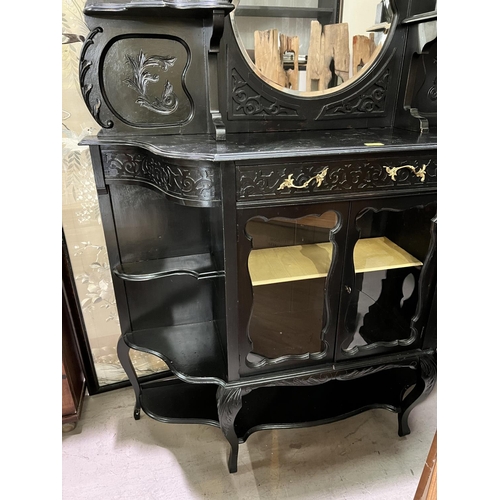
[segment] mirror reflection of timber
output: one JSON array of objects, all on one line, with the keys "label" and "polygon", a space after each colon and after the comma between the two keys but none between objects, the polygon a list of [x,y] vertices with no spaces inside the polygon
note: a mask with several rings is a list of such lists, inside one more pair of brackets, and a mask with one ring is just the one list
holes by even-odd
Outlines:
[{"label": "mirror reflection of timber", "polygon": [[239,46],[248,63],[260,77],[275,88],[303,96],[317,96],[343,88],[360,76],[375,62],[387,38],[393,17],[392,0],[234,0],[235,9],[231,14],[232,23]]}]

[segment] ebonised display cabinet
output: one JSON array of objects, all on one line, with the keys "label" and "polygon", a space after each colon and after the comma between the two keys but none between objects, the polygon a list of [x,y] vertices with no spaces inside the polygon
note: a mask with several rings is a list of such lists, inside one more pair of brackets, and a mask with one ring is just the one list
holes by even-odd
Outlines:
[{"label": "ebonised display cabinet", "polygon": [[[399,436],[409,434],[408,417],[413,407],[432,390],[436,379],[436,261],[437,257],[436,20],[435,1],[385,0],[392,13],[382,49],[360,76],[337,88],[309,94],[278,88],[251,65],[238,40],[235,24],[238,7],[225,0],[89,0],[84,8],[89,31],[80,59],[80,80],[84,101],[102,130],[81,142],[90,147],[122,332],[118,345],[118,356],[136,393],[134,416],[138,420],[141,412],[166,423],[201,423],[219,427],[230,444],[229,471],[237,471],[238,446],[257,430],[326,424],[376,407],[397,413]],[[155,380],[138,379],[128,356],[131,348],[161,357],[170,369]]]}]

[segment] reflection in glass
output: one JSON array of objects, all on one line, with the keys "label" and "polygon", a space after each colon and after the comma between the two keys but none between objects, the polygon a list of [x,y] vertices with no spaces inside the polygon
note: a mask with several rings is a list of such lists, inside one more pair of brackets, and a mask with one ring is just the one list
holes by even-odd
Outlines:
[{"label": "reflection in glass", "polygon": [[275,87],[303,95],[315,95],[340,88],[364,72],[378,56],[389,31],[393,16],[390,0],[234,0],[235,9],[231,15],[234,31],[243,54],[256,73]]},{"label": "reflection in glass", "polygon": [[351,292],[346,321],[347,337],[342,346],[343,353],[352,354],[384,344],[397,345],[409,345],[413,340],[412,323],[418,311],[419,288],[425,261],[432,246],[432,220],[436,212],[436,204],[431,204],[425,207],[415,208],[400,212],[384,210],[377,212],[371,209],[361,212],[356,221],[360,237],[354,248],[355,284]]},{"label": "reflection in glass", "polygon": [[309,352],[321,357],[326,351],[325,344],[322,340],[322,333],[327,321],[327,312],[324,308],[325,298],[325,290],[334,252],[334,233],[338,230],[340,218],[336,212],[330,211],[320,216],[312,215],[297,219],[275,218],[269,220],[262,217],[254,217],[247,222],[245,229],[247,235],[251,240],[252,248],[248,260],[248,267],[253,289],[253,306],[249,327],[249,337],[253,344],[252,352],[246,357],[249,365],[261,363],[264,358],[275,359],[284,356],[307,356]]}]

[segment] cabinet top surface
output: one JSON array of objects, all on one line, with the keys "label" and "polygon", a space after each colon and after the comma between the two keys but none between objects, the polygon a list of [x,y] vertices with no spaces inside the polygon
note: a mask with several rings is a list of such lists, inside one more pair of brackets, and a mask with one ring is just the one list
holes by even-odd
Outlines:
[{"label": "cabinet top surface", "polygon": [[142,148],[161,156],[177,159],[215,161],[232,161],[324,156],[331,155],[376,154],[403,151],[433,150],[437,148],[437,134],[433,132],[423,134],[397,129],[365,129],[361,130],[347,129],[348,130],[293,132],[234,134],[229,134],[226,141],[216,141],[209,135],[190,135],[115,137],[100,138],[95,136],[86,137],[80,144],[85,145],[114,146],[133,146]]},{"label": "cabinet top surface", "polygon": [[83,11],[87,14],[110,12],[122,12],[132,10],[168,7],[178,9],[203,9],[224,8],[232,10],[233,6],[229,0],[87,0]]}]

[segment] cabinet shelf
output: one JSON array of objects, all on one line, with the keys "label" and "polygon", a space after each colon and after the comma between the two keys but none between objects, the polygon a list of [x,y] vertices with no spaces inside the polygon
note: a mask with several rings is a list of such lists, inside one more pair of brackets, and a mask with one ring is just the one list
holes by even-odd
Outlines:
[{"label": "cabinet shelf", "polygon": [[130,348],[156,355],[166,363],[172,371],[182,380],[194,382],[202,380],[206,381],[210,379],[226,380],[225,357],[222,350],[216,327],[213,321],[157,328],[146,329],[124,333],[124,341]]},{"label": "cabinet shelf", "polygon": [[400,411],[401,393],[416,382],[417,375],[415,370],[408,368],[395,368],[352,380],[333,380],[323,384],[308,386],[279,386],[256,389],[243,397],[243,405],[235,421],[235,430],[240,442],[244,442],[253,432],[275,428],[288,428],[303,427],[334,422],[370,409],[381,408],[396,412]]},{"label": "cabinet shelf", "polygon": [[[248,266],[253,286],[319,278],[327,276],[331,263],[333,245],[329,242],[315,244],[278,247],[252,250],[249,257]],[[421,266],[422,262],[411,255],[386,237],[359,239],[355,246],[354,255],[355,272],[360,273],[415,266]]]},{"label": "cabinet shelf", "polygon": [[151,417],[162,422],[175,423],[198,423],[219,426],[216,399],[217,384],[188,384],[176,379],[174,380],[158,381],[142,386],[140,402],[143,411]]},{"label": "cabinet shelf", "polygon": [[166,258],[154,260],[120,264],[113,269],[114,274],[127,281],[147,281],[175,275],[190,275],[197,279],[206,279],[224,276],[225,272],[217,269],[210,253],[200,254]]}]

